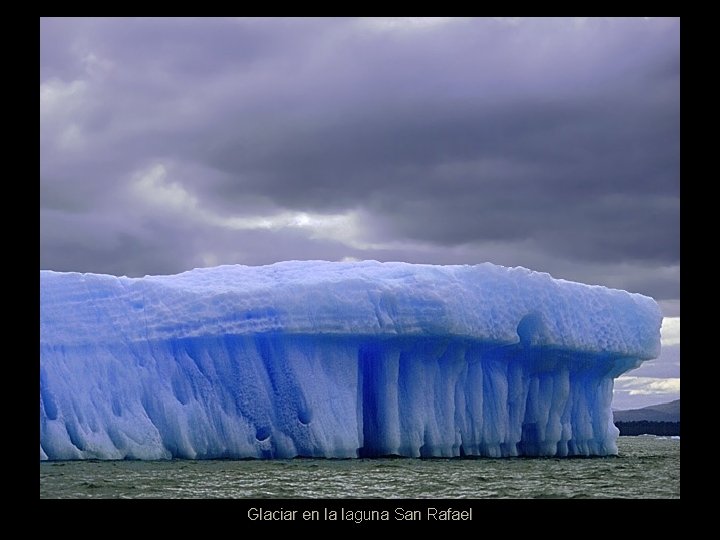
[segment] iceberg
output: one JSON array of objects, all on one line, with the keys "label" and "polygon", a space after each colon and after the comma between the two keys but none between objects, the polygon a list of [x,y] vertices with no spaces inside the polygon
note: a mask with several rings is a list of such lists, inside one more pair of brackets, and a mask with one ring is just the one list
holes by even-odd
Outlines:
[{"label": "iceberg", "polygon": [[486,263],[472,266],[443,266],[400,263],[293,261],[259,267],[231,266],[197,269],[176,275],[135,278],[40,271],[40,460],[215,458],[368,457],[392,455],[415,457],[504,456],[581,456],[617,454],[617,431],[612,420],[611,403],[614,377],[659,355],[662,314],[654,300],[642,295],[561,280],[523,268],[507,268]]}]

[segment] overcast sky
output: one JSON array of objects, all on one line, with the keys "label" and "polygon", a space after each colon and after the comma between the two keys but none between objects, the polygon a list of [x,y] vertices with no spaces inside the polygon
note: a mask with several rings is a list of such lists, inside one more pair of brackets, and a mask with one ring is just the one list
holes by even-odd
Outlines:
[{"label": "overcast sky", "polygon": [[619,288],[654,296],[668,317],[679,317],[679,20],[670,18],[596,19],[99,19],[42,19],[40,23],[41,269],[135,275],[179,272],[201,266],[235,263],[255,265],[291,259],[369,259],[448,264],[498,263],[549,272],[555,277]]}]

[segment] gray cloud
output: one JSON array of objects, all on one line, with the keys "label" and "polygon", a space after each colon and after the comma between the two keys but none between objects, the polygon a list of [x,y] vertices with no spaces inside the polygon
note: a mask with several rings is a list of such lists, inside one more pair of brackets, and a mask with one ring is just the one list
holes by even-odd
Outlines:
[{"label": "gray cloud", "polygon": [[661,354],[657,359],[648,361],[642,364],[639,368],[627,373],[627,376],[652,377],[661,378],[680,378],[680,345],[673,345],[671,346],[663,346]]},{"label": "gray cloud", "polygon": [[41,268],[135,275],[179,272],[195,266],[228,263],[263,264],[285,259],[341,259],[346,257],[440,263],[492,262],[527,266],[565,278],[652,294],[676,315],[679,307],[679,25],[678,19],[503,20],[476,19],[441,22],[334,19],[42,19],[41,24]]}]

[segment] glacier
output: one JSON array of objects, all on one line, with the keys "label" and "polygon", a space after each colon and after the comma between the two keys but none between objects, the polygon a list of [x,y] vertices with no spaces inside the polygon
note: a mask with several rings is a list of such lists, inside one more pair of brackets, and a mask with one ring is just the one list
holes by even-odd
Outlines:
[{"label": "glacier", "polygon": [[197,269],[176,275],[138,278],[40,271],[40,460],[117,459],[291,458],[296,456],[342,458],[394,455],[416,457],[489,456],[581,456],[617,454],[617,430],[613,424],[611,406],[614,377],[659,355],[662,314],[654,300],[643,295],[555,279],[548,274],[490,264],[446,266],[401,263],[293,261],[258,267],[236,265]]}]

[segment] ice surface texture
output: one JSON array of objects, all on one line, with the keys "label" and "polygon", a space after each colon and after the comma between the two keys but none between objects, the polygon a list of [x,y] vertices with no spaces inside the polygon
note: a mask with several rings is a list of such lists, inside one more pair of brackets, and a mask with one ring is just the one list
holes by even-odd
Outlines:
[{"label": "ice surface texture", "polygon": [[172,276],[136,278],[40,271],[40,459],[287,458],[291,457],[426,456],[606,455],[618,452],[611,410],[613,378],[659,354],[661,311],[651,297],[554,279],[547,274],[486,264],[474,266],[439,266],[367,261],[355,263],[287,262],[261,267],[229,266],[195,270]]}]

